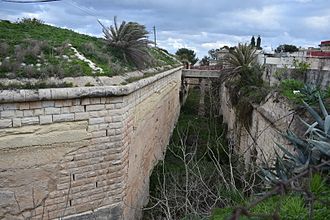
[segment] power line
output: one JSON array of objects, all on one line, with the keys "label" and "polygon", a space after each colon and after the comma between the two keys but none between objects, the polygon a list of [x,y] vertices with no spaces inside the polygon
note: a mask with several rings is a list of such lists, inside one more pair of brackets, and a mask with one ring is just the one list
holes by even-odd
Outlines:
[{"label": "power line", "polygon": [[84,7],[84,8],[79,6],[79,5],[76,4],[71,1],[68,2],[64,1],[62,2],[67,3],[72,6],[77,8],[83,12],[89,15],[90,16],[91,16],[97,19],[98,21],[98,17],[93,13],[95,12],[93,12],[89,9]]},{"label": "power line", "polygon": [[32,1],[28,0],[27,1],[15,0],[2,0],[2,2],[13,3],[45,3],[49,2],[62,1],[60,0],[36,0]]}]

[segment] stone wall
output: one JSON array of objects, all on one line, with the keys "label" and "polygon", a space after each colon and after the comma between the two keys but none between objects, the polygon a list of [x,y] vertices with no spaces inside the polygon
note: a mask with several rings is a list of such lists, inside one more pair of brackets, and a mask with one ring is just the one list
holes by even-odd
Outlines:
[{"label": "stone wall", "polygon": [[148,196],[149,176],[152,169],[157,160],[161,159],[180,111],[179,91],[181,83],[181,67],[123,86],[94,87],[8,91],[0,91],[0,219],[53,219],[57,218],[70,219],[137,219],[141,213],[141,208],[147,201]]},{"label": "stone wall", "polygon": [[284,132],[289,128],[296,131],[298,121],[294,116],[292,107],[282,98],[273,93],[266,98],[266,101],[259,106],[255,106],[252,114],[251,125],[249,129],[247,129],[236,119],[235,108],[231,105],[228,88],[227,88],[224,82],[221,87],[221,107],[220,111],[223,116],[224,123],[228,124],[228,138],[233,145],[235,146],[237,151],[244,154],[245,160],[247,166],[252,163],[264,160],[269,160],[274,157],[276,147],[276,143],[287,144],[287,141],[281,136],[280,132]]},{"label": "stone wall", "polygon": [[[309,69],[306,74],[307,78],[306,79],[306,83],[318,86],[323,89],[327,89],[329,87],[330,83],[330,70],[323,70]],[[283,67],[279,67],[275,65],[266,65],[266,66],[263,77],[265,82],[267,82],[272,86],[276,84],[279,84],[279,80],[276,77],[276,72],[278,71],[282,71],[283,73],[283,79],[286,78],[294,78],[293,74],[294,70],[294,68],[290,68],[284,69]],[[304,77],[304,76],[302,75],[299,77],[302,82]]]}]

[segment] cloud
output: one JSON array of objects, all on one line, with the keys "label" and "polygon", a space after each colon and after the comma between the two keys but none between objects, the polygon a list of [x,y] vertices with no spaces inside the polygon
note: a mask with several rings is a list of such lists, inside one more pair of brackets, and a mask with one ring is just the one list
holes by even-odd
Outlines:
[{"label": "cloud", "polygon": [[304,19],[306,25],[311,29],[313,29],[319,31],[326,32],[330,30],[330,15],[326,15],[324,16],[316,16],[308,17]]},{"label": "cloud", "polygon": [[256,0],[252,1],[240,0],[209,0],[205,1],[195,0],[101,0],[62,0],[64,1],[42,4],[11,4],[0,1],[0,19],[16,20],[23,17],[36,17],[43,20],[47,23],[62,27],[66,27],[80,32],[97,36],[103,36],[102,29],[97,22],[98,18],[107,26],[113,24],[113,17],[117,16],[119,22],[123,20],[130,21],[135,21],[145,25],[150,34],[150,39],[153,38],[153,26],[156,26],[158,45],[172,52],[181,47],[185,47],[195,50],[200,58],[205,55],[209,49],[218,48],[224,45],[235,45],[240,42],[249,42],[252,35],[260,35],[262,39],[262,45],[275,47],[284,43],[300,46],[311,45],[317,46],[321,40],[327,40],[330,35],[330,14],[328,0]]}]

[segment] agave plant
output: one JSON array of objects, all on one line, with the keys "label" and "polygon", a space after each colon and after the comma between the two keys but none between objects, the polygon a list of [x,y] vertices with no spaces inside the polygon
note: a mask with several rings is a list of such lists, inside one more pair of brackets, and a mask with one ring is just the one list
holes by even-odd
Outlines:
[{"label": "agave plant", "polygon": [[147,39],[148,33],[144,25],[141,25],[135,22],[126,22],[124,21],[118,26],[116,17],[114,17],[114,24],[109,27],[105,27],[99,20],[99,22],[103,28],[103,33],[105,34],[105,38],[111,48],[118,50],[120,54],[125,61],[130,61],[134,63],[138,68],[143,68],[147,66],[152,63],[152,58],[148,51],[148,44],[152,42]]},{"label": "agave plant", "polygon": [[[330,160],[330,116],[328,113],[320,96],[318,96],[319,104],[322,115],[320,115],[313,109],[307,103],[303,102],[307,110],[315,121],[313,124],[309,124],[303,120],[300,120],[306,125],[307,129],[303,137],[299,137],[289,130],[284,136],[290,142],[291,142],[294,148],[294,152],[291,152],[281,145],[277,144],[278,148],[283,152],[283,156],[281,156],[276,152],[277,155],[274,169],[263,169],[264,177],[272,182],[276,182],[279,180],[285,180],[294,175],[302,172],[310,167],[310,166],[317,165]],[[330,165],[325,165],[322,169],[329,169]]]}]

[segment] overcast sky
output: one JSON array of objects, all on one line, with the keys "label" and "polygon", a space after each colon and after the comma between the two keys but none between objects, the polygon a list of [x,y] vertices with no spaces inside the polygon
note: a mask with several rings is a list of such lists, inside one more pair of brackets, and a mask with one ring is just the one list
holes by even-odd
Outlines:
[{"label": "overcast sky", "polygon": [[[156,25],[158,46],[166,49],[173,53],[179,48],[185,47],[195,50],[199,58],[207,54],[208,49],[219,48],[225,45],[233,46],[240,42],[249,42],[252,36],[260,35],[262,40],[262,46],[269,50],[272,46],[273,50],[280,44],[293,44],[304,47],[312,46],[317,47],[321,40],[330,40],[330,0],[324,0],[63,0],[58,2],[30,4],[6,3],[0,0],[0,19],[5,19],[15,21],[19,18],[26,17],[36,17],[50,24],[75,30],[79,32],[102,37],[102,30],[96,19],[100,19],[104,23],[108,25],[112,24],[113,17],[117,16],[118,21],[135,21],[145,25],[148,31],[152,32],[152,28]],[[149,37],[153,39],[152,33]]]}]

